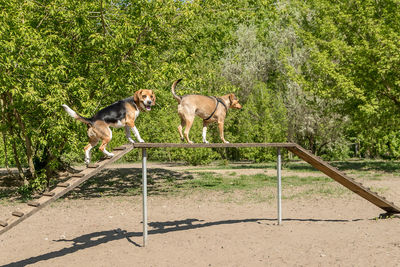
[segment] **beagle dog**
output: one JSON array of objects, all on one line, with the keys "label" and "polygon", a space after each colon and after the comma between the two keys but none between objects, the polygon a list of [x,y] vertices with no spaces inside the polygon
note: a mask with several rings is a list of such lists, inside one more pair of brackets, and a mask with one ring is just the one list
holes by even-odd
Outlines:
[{"label": "beagle dog", "polygon": [[144,142],[139,133],[135,125],[135,121],[141,111],[151,111],[151,106],[155,105],[155,95],[152,90],[142,89],[134,93],[134,96],[118,101],[102,109],[90,118],[86,118],[78,114],[65,104],[62,106],[71,117],[88,125],[87,133],[89,138],[89,144],[84,147],[85,155],[85,163],[89,165],[91,156],[90,153],[91,149],[101,140],[103,140],[99,148],[105,155],[107,157],[112,157],[115,155],[107,151],[106,148],[107,144],[112,140],[112,133],[110,126],[117,128],[125,127],[125,133],[127,138],[130,143],[135,143],[131,137],[130,131],[132,130],[135,136],[139,142]]},{"label": "beagle dog", "polygon": [[[181,119],[181,124],[177,127],[182,141],[185,138],[188,143],[193,143],[189,138],[189,132],[193,123],[195,116],[196,115],[203,119],[203,129],[202,136],[204,144],[209,142],[206,139],[207,125],[213,122],[218,122],[219,131],[221,140],[225,143],[230,143],[224,139],[224,121],[229,108],[241,109],[242,107],[234,94],[229,94],[219,97],[214,97],[199,95],[188,95],[180,96],[176,95],[175,91],[176,85],[183,79],[179,79],[174,82],[171,88],[172,95],[178,102],[178,113]],[[184,135],[182,134],[182,130],[185,126]]]}]

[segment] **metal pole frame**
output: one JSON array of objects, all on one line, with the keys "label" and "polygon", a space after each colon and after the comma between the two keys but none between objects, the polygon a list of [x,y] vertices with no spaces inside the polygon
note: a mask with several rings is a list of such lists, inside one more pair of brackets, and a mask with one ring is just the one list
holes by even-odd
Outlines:
[{"label": "metal pole frame", "polygon": [[147,209],[147,155],[146,148],[142,148],[142,188],[143,208],[143,246],[144,248],[147,244],[148,230]]},{"label": "metal pole frame", "polygon": [[[146,148],[142,148],[142,182],[143,212],[143,247],[147,246],[148,229],[147,208],[147,153]],[[282,211],[281,200],[282,196],[281,179],[281,152],[280,148],[277,148],[277,198],[278,220],[278,225],[282,225]]]},{"label": "metal pole frame", "polygon": [[281,152],[280,148],[277,148],[277,200],[278,218],[278,225],[281,225],[282,223],[282,211],[281,200],[282,196],[281,179]]}]

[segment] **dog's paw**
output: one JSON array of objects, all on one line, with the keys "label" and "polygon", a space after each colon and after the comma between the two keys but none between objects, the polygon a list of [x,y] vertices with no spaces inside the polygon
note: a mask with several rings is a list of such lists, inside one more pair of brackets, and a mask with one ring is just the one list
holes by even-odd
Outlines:
[{"label": "dog's paw", "polygon": [[90,158],[85,158],[84,162],[87,166],[90,162]]},{"label": "dog's paw", "polygon": [[142,139],[137,140],[141,143],[142,143],[146,142]]},{"label": "dog's paw", "polygon": [[206,140],[203,140],[203,143],[208,144],[210,143]]},{"label": "dog's paw", "polygon": [[106,153],[108,154],[104,154],[104,158],[109,159],[113,157],[114,157],[114,153]]},{"label": "dog's paw", "polygon": [[231,142],[229,142],[225,140],[224,143],[229,144]]},{"label": "dog's paw", "polygon": [[189,144],[193,144],[195,142],[191,141],[188,141]]},{"label": "dog's paw", "polygon": [[132,138],[128,138],[129,143],[133,143],[131,144],[135,143],[133,139]]}]

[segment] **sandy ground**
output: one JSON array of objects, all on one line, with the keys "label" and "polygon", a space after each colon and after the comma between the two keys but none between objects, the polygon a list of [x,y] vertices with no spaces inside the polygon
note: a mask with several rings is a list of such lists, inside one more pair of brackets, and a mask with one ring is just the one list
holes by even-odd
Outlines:
[{"label": "sandy ground", "polygon": [[[148,201],[149,234],[147,247],[143,247],[142,230],[142,201],[140,196],[119,196],[93,197],[86,199],[63,199],[52,204],[17,226],[0,236],[0,265],[5,266],[267,266],[400,266],[400,219],[375,219],[383,211],[358,196],[351,193],[332,198],[317,196],[283,201],[283,224],[278,226],[276,220],[277,214],[276,201],[263,202],[251,201],[247,203],[229,200],[223,192],[206,191],[183,196],[149,196]],[[385,197],[400,205],[400,180],[391,177],[377,181],[364,181],[364,185],[385,188]],[[4,215],[24,204],[8,203],[0,206],[0,217]],[[283,194],[290,193],[291,188],[283,188]],[[269,191],[265,194],[274,194]]]}]

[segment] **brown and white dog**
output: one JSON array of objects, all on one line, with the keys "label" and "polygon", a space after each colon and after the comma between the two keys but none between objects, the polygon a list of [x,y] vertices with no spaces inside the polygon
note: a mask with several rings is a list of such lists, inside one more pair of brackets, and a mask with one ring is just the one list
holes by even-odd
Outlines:
[{"label": "brown and white dog", "polygon": [[[171,88],[171,91],[174,97],[178,102],[178,113],[181,119],[181,124],[177,127],[182,140],[185,138],[188,143],[193,143],[189,138],[189,133],[196,115],[203,119],[203,130],[202,135],[204,144],[209,142],[206,139],[207,125],[213,122],[218,122],[219,131],[221,140],[225,143],[230,143],[224,139],[224,121],[226,117],[228,109],[229,108],[241,109],[242,107],[234,94],[229,94],[219,97],[214,97],[199,95],[189,95],[179,96],[175,92],[176,85],[183,79],[179,79],[174,82]],[[182,134],[182,130],[185,126],[184,135]]]},{"label": "brown and white dog", "polygon": [[139,133],[135,125],[135,121],[141,111],[151,111],[151,106],[155,105],[155,95],[152,90],[142,89],[134,93],[134,96],[118,101],[103,109],[102,109],[91,118],[86,118],[78,114],[65,104],[62,106],[71,117],[88,125],[88,129],[87,131],[89,139],[89,144],[84,147],[85,153],[85,163],[90,163],[90,151],[97,144],[99,140],[103,140],[99,148],[107,157],[112,157],[115,155],[107,151],[106,148],[107,144],[112,140],[112,132],[110,126],[117,128],[125,127],[125,133],[129,142],[134,143],[129,131],[132,130],[135,136],[139,142],[144,142]]}]

